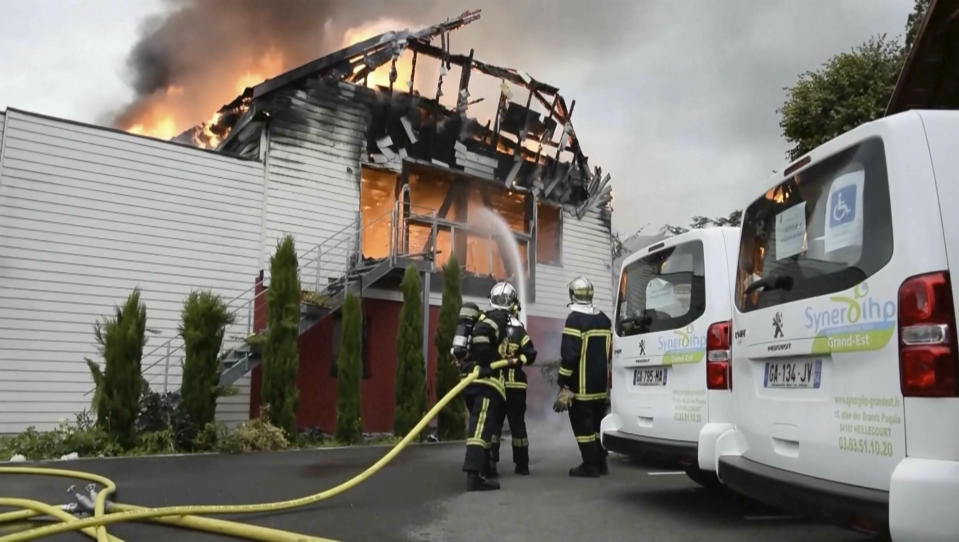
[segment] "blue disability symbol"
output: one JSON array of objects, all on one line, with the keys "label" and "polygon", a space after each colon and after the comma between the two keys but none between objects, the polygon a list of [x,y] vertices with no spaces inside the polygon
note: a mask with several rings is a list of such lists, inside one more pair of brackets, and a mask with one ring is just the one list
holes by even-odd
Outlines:
[{"label": "blue disability symbol", "polygon": [[830,226],[838,226],[850,222],[854,220],[856,211],[855,207],[857,186],[853,184],[842,188],[835,193],[832,202],[832,206],[830,210]]}]

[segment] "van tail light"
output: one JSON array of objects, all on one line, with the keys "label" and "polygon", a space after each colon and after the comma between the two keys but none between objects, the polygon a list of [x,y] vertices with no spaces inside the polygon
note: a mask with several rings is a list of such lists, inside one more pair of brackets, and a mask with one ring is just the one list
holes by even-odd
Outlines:
[{"label": "van tail light", "polygon": [[901,390],[904,396],[923,397],[959,397],[959,360],[957,356],[955,315],[949,274],[945,271],[908,278],[899,289],[899,347]]},{"label": "van tail light", "polygon": [[707,390],[731,390],[731,376],[730,321],[711,324],[707,330],[706,353],[706,370]]}]

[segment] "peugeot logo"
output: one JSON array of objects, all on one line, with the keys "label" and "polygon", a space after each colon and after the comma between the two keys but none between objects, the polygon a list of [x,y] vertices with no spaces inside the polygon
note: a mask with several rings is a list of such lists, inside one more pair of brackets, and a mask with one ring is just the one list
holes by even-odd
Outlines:
[{"label": "peugeot logo", "polygon": [[645,348],[645,340],[643,339],[642,338],[639,344],[639,348],[640,350],[639,355],[643,356],[646,355]]},{"label": "peugeot logo", "polygon": [[782,313],[777,311],[772,321],[772,324],[774,328],[774,338],[778,338],[785,336],[782,329],[783,325]]}]

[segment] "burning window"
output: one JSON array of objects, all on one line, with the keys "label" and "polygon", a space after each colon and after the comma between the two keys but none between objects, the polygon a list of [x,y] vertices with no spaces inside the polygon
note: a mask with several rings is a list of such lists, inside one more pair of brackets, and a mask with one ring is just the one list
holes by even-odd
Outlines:
[{"label": "burning window", "polygon": [[536,253],[537,262],[551,264],[561,264],[561,242],[562,236],[561,221],[562,213],[560,207],[542,203],[537,204]]},{"label": "burning window", "polygon": [[390,214],[396,201],[396,174],[391,172],[362,167],[360,202],[362,226],[362,254],[364,258],[383,258],[389,256],[390,230]]}]

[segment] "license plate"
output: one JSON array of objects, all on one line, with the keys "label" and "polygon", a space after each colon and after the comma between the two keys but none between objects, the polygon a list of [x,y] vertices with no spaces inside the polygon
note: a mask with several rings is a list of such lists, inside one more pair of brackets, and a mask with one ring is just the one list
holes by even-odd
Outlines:
[{"label": "license plate", "polygon": [[637,386],[657,386],[666,384],[666,367],[654,367],[652,368],[638,368],[634,370],[634,375],[633,384]]},{"label": "license plate", "polygon": [[794,360],[770,361],[765,363],[764,388],[806,388],[819,389],[821,384],[822,360]]}]

